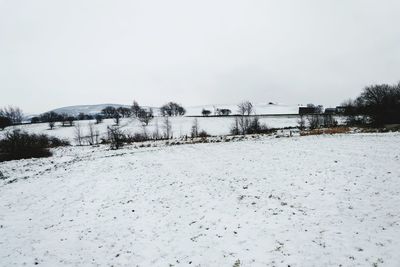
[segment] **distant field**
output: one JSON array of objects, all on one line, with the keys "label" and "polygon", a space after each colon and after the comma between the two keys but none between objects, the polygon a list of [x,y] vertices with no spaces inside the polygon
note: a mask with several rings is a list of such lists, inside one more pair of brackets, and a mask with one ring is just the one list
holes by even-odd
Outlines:
[{"label": "distant field", "polygon": [[[229,134],[232,125],[234,121],[234,117],[202,117],[197,118],[200,128],[211,135],[225,135]],[[54,136],[69,139],[73,144],[74,134],[74,127],[62,127],[59,122],[54,130],[50,130],[47,123],[40,123],[38,124],[29,124],[14,127],[19,128],[32,133],[43,133]],[[261,122],[272,128],[293,127],[297,125],[298,115],[293,115],[291,116],[268,116],[259,118]],[[194,118],[188,117],[171,117],[173,137],[179,137],[185,135],[190,135],[190,133]],[[144,129],[140,122],[136,119],[122,119],[120,124],[124,130],[133,133],[137,132],[142,133]],[[153,132],[158,124],[160,132],[164,131],[162,127],[164,117],[155,117],[145,129],[149,133]],[[106,119],[100,124],[94,126],[99,131],[101,135],[105,135],[107,131],[107,126],[114,125],[114,121],[111,119]],[[83,132],[86,132],[90,122],[94,123],[95,121],[77,121],[74,123],[82,125]],[[10,127],[6,129],[13,129]]]}]

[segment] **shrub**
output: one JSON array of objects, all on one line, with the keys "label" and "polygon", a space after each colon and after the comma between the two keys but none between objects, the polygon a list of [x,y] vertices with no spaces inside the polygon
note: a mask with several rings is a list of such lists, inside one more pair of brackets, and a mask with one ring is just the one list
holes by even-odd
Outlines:
[{"label": "shrub", "polygon": [[261,123],[258,117],[255,117],[251,118],[248,116],[236,116],[233,124],[231,128],[231,134],[236,135],[243,134],[241,135],[252,134],[259,134],[268,133],[271,131],[266,125]]},{"label": "shrub", "polygon": [[304,115],[300,115],[300,116],[297,122],[298,123],[298,127],[300,130],[304,130],[306,125],[306,121],[305,120]]},{"label": "shrub", "polygon": [[103,116],[101,114],[97,114],[95,117],[96,121],[96,124],[98,124],[102,122],[103,120]]},{"label": "shrub", "polygon": [[302,136],[316,135],[329,134],[339,134],[346,133],[350,132],[350,128],[346,127],[333,127],[335,128],[318,129],[314,129],[307,131],[303,131],[299,134]]},{"label": "shrub", "polygon": [[183,116],[186,112],[185,108],[179,104],[178,104],[174,102],[170,102],[160,107],[160,112],[162,116]]},{"label": "shrub", "polygon": [[319,128],[322,126],[323,119],[321,118],[323,117],[318,114],[310,114],[312,115],[308,115],[307,118],[309,127],[311,130]]},{"label": "shrub", "polygon": [[198,137],[199,135],[199,124],[197,118],[195,118],[192,125],[191,130],[191,137],[194,138]]},{"label": "shrub", "polygon": [[67,141],[62,140],[55,137],[50,137],[44,134],[38,135],[34,134],[30,134],[17,129],[6,133],[5,132],[4,139],[0,140],[0,161],[14,160],[27,158],[31,158],[48,157],[52,155],[48,148],[70,145]]},{"label": "shrub", "polygon": [[126,136],[119,127],[111,126],[112,127],[107,127],[108,139],[107,141],[111,144],[110,145],[111,149],[115,150],[120,148],[123,146],[125,139],[126,141]]},{"label": "shrub", "polygon": [[336,119],[330,114],[326,114],[322,115],[323,117],[323,126],[328,128],[333,127],[337,127],[338,125],[338,123]]},{"label": "shrub", "polygon": [[11,119],[10,119],[7,117],[5,117],[1,116],[0,119],[0,129],[2,130],[7,127],[12,125],[12,123]]},{"label": "shrub", "polygon": [[268,127],[264,124],[260,123],[259,119],[258,117],[254,117],[254,118],[250,120],[249,126],[247,130],[247,134],[257,134],[268,133],[269,131]]},{"label": "shrub", "polygon": [[202,111],[202,115],[204,116],[208,116],[212,113],[211,112],[210,110],[203,109]]},{"label": "shrub", "polygon": [[31,118],[31,122],[32,124],[36,123],[40,123],[41,122],[39,117],[36,116]]},{"label": "shrub", "polygon": [[209,137],[210,135],[204,130],[203,130],[198,133],[198,137],[203,138],[203,139]]}]

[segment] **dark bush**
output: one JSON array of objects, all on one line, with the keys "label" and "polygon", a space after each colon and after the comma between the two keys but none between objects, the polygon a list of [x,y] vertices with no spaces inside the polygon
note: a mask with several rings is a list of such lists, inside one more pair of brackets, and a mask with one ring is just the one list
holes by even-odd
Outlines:
[{"label": "dark bush", "polygon": [[212,113],[211,112],[210,110],[203,109],[202,111],[202,115],[204,116],[208,116]]},{"label": "dark bush", "polygon": [[268,133],[269,131],[268,127],[260,122],[258,117],[254,117],[254,118],[250,120],[250,122],[249,126],[247,130],[247,134],[259,134]]},{"label": "dark bush", "polygon": [[31,158],[48,157],[52,155],[48,148],[70,145],[67,141],[62,140],[55,137],[50,137],[44,134],[39,135],[26,133],[20,130],[14,130],[6,133],[5,132],[4,139],[0,140],[0,161],[14,160],[27,158]]},{"label": "dark bush", "polygon": [[164,105],[160,108],[160,112],[162,116],[183,116],[186,112],[185,108],[179,104],[178,104],[174,102],[170,102]]},{"label": "dark bush", "polygon": [[2,130],[7,127],[12,125],[12,123],[11,119],[10,119],[7,117],[0,116],[0,129]]},{"label": "dark bush", "polygon": [[96,124],[98,124],[102,122],[103,120],[103,116],[101,114],[97,114],[95,117],[96,121]]},{"label": "dark bush", "polygon": [[32,124],[36,123],[40,123],[41,122],[39,117],[33,117],[31,118],[31,122]]},{"label": "dark bush", "polygon": [[198,133],[198,137],[202,138],[206,138],[210,136],[205,130],[203,130]]}]

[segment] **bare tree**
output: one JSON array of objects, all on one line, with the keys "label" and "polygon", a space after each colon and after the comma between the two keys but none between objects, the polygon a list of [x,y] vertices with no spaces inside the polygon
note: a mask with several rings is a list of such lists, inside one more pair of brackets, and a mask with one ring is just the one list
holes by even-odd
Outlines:
[{"label": "bare tree", "polygon": [[132,110],[129,108],[123,107],[119,107],[118,109],[117,107],[117,112],[122,116],[120,117],[127,118],[125,117],[130,117],[132,113]]},{"label": "bare tree", "polygon": [[56,112],[50,111],[51,112],[47,112],[41,115],[40,118],[42,122],[48,122],[49,126],[51,130],[54,128],[56,122],[60,120],[60,114],[59,116]]},{"label": "bare tree", "polygon": [[231,134],[237,135],[239,134],[243,135],[248,134],[259,134],[271,132],[270,131],[266,124],[260,122],[259,118],[256,116],[252,118],[248,116],[242,115],[239,116],[235,116],[235,119],[233,124],[231,128]]},{"label": "bare tree", "polygon": [[305,119],[303,115],[300,115],[300,116],[297,122],[298,122],[298,126],[300,130],[304,130],[306,125]]},{"label": "bare tree", "polygon": [[144,109],[140,109],[140,110],[137,117],[142,124],[147,126],[154,117],[153,115],[153,111],[150,107],[149,111],[148,111]]},{"label": "bare tree", "polygon": [[196,117],[193,121],[193,123],[191,129],[191,137],[194,138],[198,137],[199,133],[199,126],[197,118]]},{"label": "bare tree", "polygon": [[162,116],[183,116],[186,112],[185,108],[179,104],[178,104],[174,102],[170,102],[164,105],[160,108],[160,112]]},{"label": "bare tree", "polygon": [[238,112],[239,114],[245,116],[243,115],[250,116],[253,112],[254,114],[254,109],[253,104],[249,101],[244,101],[238,105]]},{"label": "bare tree", "polygon": [[96,121],[96,124],[98,124],[102,122],[103,120],[103,116],[101,114],[97,114],[95,117]]},{"label": "bare tree", "polygon": [[53,129],[55,126],[55,121],[49,121],[48,123],[50,130],[54,130]]},{"label": "bare tree", "polygon": [[148,136],[150,136],[148,134],[147,125],[142,125],[142,131],[144,140],[148,140]]},{"label": "bare tree", "polygon": [[78,145],[81,146],[83,143],[83,135],[82,131],[81,126],[78,122],[75,126],[75,138],[74,138]]},{"label": "bare tree", "polygon": [[234,120],[234,122],[232,126],[230,132],[232,132],[230,133],[234,135],[238,135],[240,134],[239,125],[239,117],[235,117]]},{"label": "bare tree", "polygon": [[69,116],[68,114],[64,113],[60,115],[59,116],[59,120],[60,118],[63,127],[68,126],[72,126],[75,119],[73,116]]},{"label": "bare tree", "polygon": [[111,149],[118,149],[123,146],[124,137],[124,133],[121,131],[120,127],[112,126],[108,126],[107,129],[108,136],[108,140],[110,143]]},{"label": "bare tree", "polygon": [[105,118],[114,118],[116,113],[117,113],[117,111],[114,107],[110,106],[105,107],[107,108],[102,109],[102,112],[101,112]]},{"label": "bare tree", "polygon": [[253,104],[249,101],[244,101],[238,105],[238,109],[239,117],[235,119],[235,124],[238,124],[238,128],[235,129],[239,132],[239,133],[243,135],[248,133],[251,121],[252,120],[248,117],[254,112]]},{"label": "bare tree", "polygon": [[251,122],[250,118],[246,116],[240,116],[239,119],[239,129],[242,135],[248,134],[247,133],[250,126],[250,122]]},{"label": "bare tree", "polygon": [[86,120],[87,119],[87,115],[85,113],[81,112],[80,112],[77,117],[78,120]]},{"label": "bare tree", "polygon": [[61,114],[60,115],[60,119],[63,127],[66,126],[67,122],[67,117],[69,116],[65,113]]},{"label": "bare tree", "polygon": [[88,126],[88,131],[87,140],[90,146],[91,145],[96,145],[98,144],[99,136],[99,132],[97,129],[96,131],[93,123],[89,123]]},{"label": "bare tree", "polygon": [[114,114],[113,118],[116,125],[118,126],[120,123],[121,114],[120,116],[119,112],[116,111]]},{"label": "bare tree", "polygon": [[172,128],[171,123],[168,116],[165,116],[164,119],[163,123],[164,135],[166,139],[168,139],[172,137]]},{"label": "bare tree", "polygon": [[231,114],[231,110],[229,109],[221,109],[217,108],[216,111],[216,115],[223,116],[229,116]]},{"label": "bare tree", "polygon": [[154,129],[155,127],[153,134],[153,139],[157,139],[156,140],[160,138],[159,127],[158,123],[158,119],[155,120]]},{"label": "bare tree", "polygon": [[12,124],[17,124],[21,123],[23,118],[23,114],[22,110],[18,107],[8,106],[10,107],[5,107],[1,109],[0,110],[0,116],[3,117],[9,118],[11,120]]},{"label": "bare tree", "polygon": [[328,128],[332,127],[336,127],[338,124],[337,120],[335,119],[333,115],[329,114],[324,114],[322,117],[323,123],[322,121],[323,126]]},{"label": "bare tree", "polygon": [[69,124],[69,126],[73,126],[73,125],[75,118],[72,116],[68,116],[67,120]]},{"label": "bare tree", "polygon": [[132,108],[131,106],[132,113],[134,117],[138,117],[139,113],[141,109],[141,108],[137,101],[134,100],[133,103]]},{"label": "bare tree", "polygon": [[323,122],[323,121],[320,115],[316,114],[311,114],[307,116],[307,119],[309,126],[310,129],[315,129],[320,128]]},{"label": "bare tree", "polygon": [[382,126],[386,124],[396,124],[400,123],[400,82],[399,84],[393,85],[384,84],[378,85],[374,85],[365,87],[362,93],[356,100],[358,112],[359,114],[363,114],[369,116],[373,125],[376,126]]}]

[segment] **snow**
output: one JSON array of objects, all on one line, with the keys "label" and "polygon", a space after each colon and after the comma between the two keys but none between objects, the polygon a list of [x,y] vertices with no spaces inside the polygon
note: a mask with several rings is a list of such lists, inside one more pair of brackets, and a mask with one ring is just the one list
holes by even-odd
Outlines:
[{"label": "snow", "polygon": [[[47,123],[39,123],[37,124],[29,124],[11,127],[6,128],[8,129],[19,128],[31,133],[35,133],[39,134],[43,133],[48,135],[70,140],[74,145],[75,127],[62,127],[60,123],[56,123],[56,129],[50,130]],[[199,117],[197,119],[201,130],[205,130],[209,135],[225,135],[229,134],[232,125],[234,121],[234,117]],[[269,127],[273,128],[292,127],[297,126],[298,116],[267,116],[265,117],[260,117],[260,122],[264,123]],[[172,126],[172,130],[173,136],[178,137],[185,135],[190,135],[193,122],[195,118],[189,117],[170,117],[170,121]],[[142,125],[137,119],[129,118],[123,118],[120,123],[121,129],[129,133],[143,133],[144,130]],[[146,133],[152,133],[155,131],[157,123],[160,132],[164,132],[162,127],[164,119],[163,117],[155,117],[146,128]],[[105,136],[107,132],[107,127],[116,124],[112,119],[106,119],[102,123],[94,125],[95,130],[98,130],[101,136]],[[88,133],[88,123],[95,123],[95,119],[91,121],[87,120],[85,121],[76,121],[75,124],[80,124],[84,134]],[[2,132],[0,132],[0,137],[1,139]]]},{"label": "snow", "polygon": [[[255,114],[262,115],[272,115],[285,114],[285,115],[292,114],[290,115],[298,114],[299,109],[298,105],[277,104],[261,103],[254,103],[254,110]],[[232,114],[237,114],[237,104],[233,104],[229,105],[225,104],[215,104],[213,105],[205,105],[186,107],[186,116],[202,116],[202,109],[210,110],[213,114],[216,109],[230,109],[232,112]]]},{"label": "snow", "polygon": [[[80,105],[58,108],[51,111],[61,114],[65,113],[69,115],[77,116],[79,113],[90,114],[94,115],[102,112],[100,111],[108,106],[111,106],[116,108],[121,107],[125,107],[129,108],[129,105],[115,104],[99,104],[97,105]],[[261,103],[254,103],[254,109],[256,114],[267,114],[271,115],[282,114],[298,114],[298,105],[277,104]],[[202,110],[205,109],[209,110],[213,113],[217,108],[230,109],[233,115],[237,113],[237,104],[215,104],[211,105],[185,106],[186,112],[186,116],[202,116]],[[160,115],[159,112],[159,107],[151,107],[156,115]],[[150,108],[150,106],[145,106],[145,108]]]},{"label": "snow", "polygon": [[116,108],[124,107],[126,108],[130,108],[130,106],[129,105],[115,104],[99,104],[97,105],[80,105],[70,106],[59,108],[52,110],[50,110],[59,114],[67,114],[73,116],[78,116],[80,112],[81,113],[93,115],[100,113],[105,108],[110,106]]},{"label": "snow", "polygon": [[[255,114],[271,114],[260,116],[260,122],[265,124],[271,128],[296,127],[298,124],[298,106],[293,105],[275,104],[259,103],[254,105]],[[170,118],[173,136],[178,137],[186,135],[190,135],[193,122],[195,118],[190,116],[200,116],[203,109],[207,109],[213,112],[217,108],[231,109],[234,115],[236,113],[237,105],[201,105],[203,106],[186,107],[187,111],[185,116]],[[45,134],[69,140],[73,144],[75,144],[75,127],[62,127],[59,121],[53,130],[50,130],[47,123],[27,124],[5,128],[9,130],[16,128],[25,130],[30,133]],[[201,130],[205,130],[209,135],[228,135],[232,126],[234,121],[234,116],[228,117],[198,117],[197,119]],[[135,118],[122,118],[120,124],[125,132],[132,134],[137,133],[143,133],[144,130],[150,134],[154,132],[158,123],[159,131],[162,132],[163,117],[156,116],[147,127],[143,128],[142,124]],[[119,106],[130,107],[117,104],[100,104],[98,105],[84,105],[65,107],[53,110],[60,114],[64,113],[76,116],[82,112],[86,114],[94,114],[98,113],[107,106],[121,107]],[[93,126],[103,137],[107,135],[107,127],[115,124],[112,119],[106,119],[100,124]],[[95,120],[86,120],[84,121],[74,121],[75,125],[79,124],[84,134],[89,132],[89,123],[95,123]],[[156,115],[159,113],[157,108],[153,108]],[[4,133],[0,132],[0,139]],[[340,122],[343,119],[338,118]]]},{"label": "snow", "polygon": [[53,157],[0,163],[1,176],[0,185],[0,266],[32,265],[36,262],[41,266],[111,266],[232,266],[239,259],[242,266],[400,266],[400,170],[400,133],[381,134],[358,134],[280,138],[272,136],[253,138],[244,141],[174,146],[166,146],[159,143],[157,147],[141,148],[130,146],[113,152],[106,147],[71,147],[55,149]]}]

